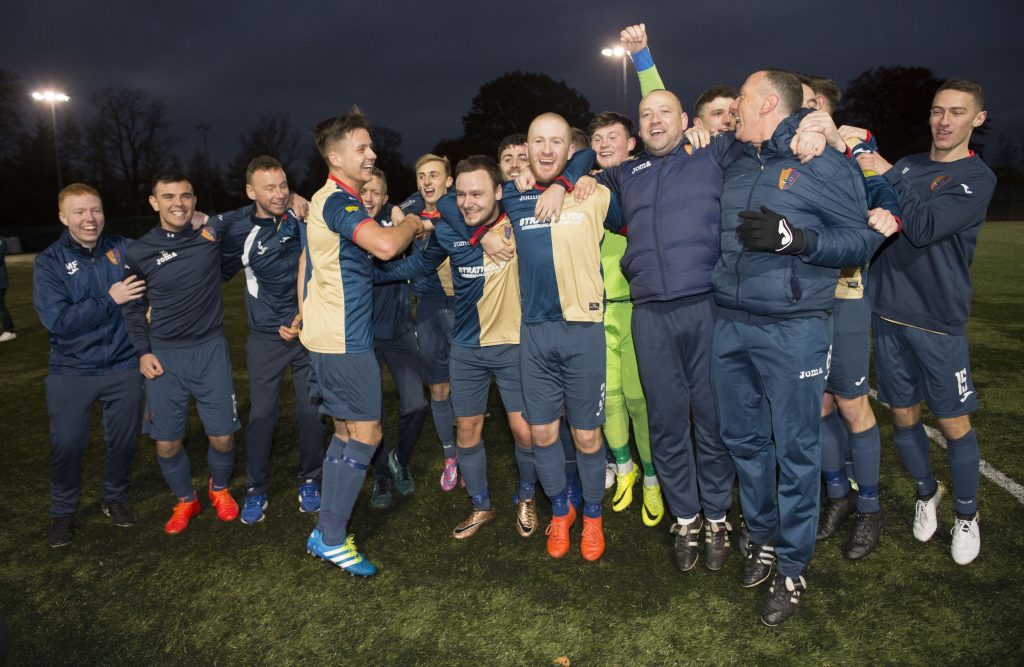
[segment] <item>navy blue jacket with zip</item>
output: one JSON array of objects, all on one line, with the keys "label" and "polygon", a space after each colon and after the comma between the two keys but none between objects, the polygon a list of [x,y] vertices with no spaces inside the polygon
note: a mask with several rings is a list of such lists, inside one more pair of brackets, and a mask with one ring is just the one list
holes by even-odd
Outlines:
[{"label": "navy blue jacket with zip", "polygon": [[597,179],[620,198],[628,231],[628,242],[620,267],[630,284],[630,298],[635,303],[666,301],[709,293],[712,289],[711,275],[719,256],[721,211],[720,204],[724,170],[741,155],[742,146],[734,141],[732,132],[713,138],[707,149],[696,149],[684,138],[681,144],[663,156],[654,156],[646,152],[598,175]]},{"label": "navy blue jacket with zip", "polygon": [[[721,255],[713,274],[715,299],[723,316],[737,315],[734,311],[774,318],[825,316],[832,309],[839,268],[866,264],[884,238],[868,226],[864,180],[856,164],[837,151],[830,150],[802,165],[788,147],[800,121],[811,110],[801,110],[786,118],[758,151],[752,144],[745,145],[742,156],[727,169],[721,201],[722,211]],[[746,210],[759,210],[763,205],[782,215],[805,235],[805,247],[798,256],[744,249],[735,232],[740,223],[739,212]]]},{"label": "navy blue jacket with zip", "polygon": [[250,205],[214,217],[228,223],[222,243],[221,279],[226,281],[242,267],[245,273],[245,301],[250,331],[271,336],[277,339],[279,326],[290,326],[298,311],[297,290],[297,273],[302,247],[298,226],[301,224],[291,209],[278,218],[261,218],[255,214],[255,205]]},{"label": "navy blue jacket with zip", "polygon": [[129,242],[121,236],[101,235],[94,249],[85,248],[75,241],[65,229],[60,239],[41,252],[35,260],[33,279],[33,303],[42,323],[48,331],[50,346],[49,370],[51,374],[89,376],[112,374],[138,368],[138,359],[125,326],[120,308],[108,294],[110,286],[122,280],[128,272],[126,255]]}]

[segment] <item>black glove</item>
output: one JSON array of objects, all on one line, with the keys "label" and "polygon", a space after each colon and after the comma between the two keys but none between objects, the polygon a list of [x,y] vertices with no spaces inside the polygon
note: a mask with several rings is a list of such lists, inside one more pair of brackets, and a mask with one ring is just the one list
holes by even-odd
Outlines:
[{"label": "black glove", "polygon": [[737,234],[742,245],[747,248],[760,251],[777,252],[781,254],[794,255],[798,254],[805,248],[805,237],[803,232],[792,224],[781,214],[762,205],[760,212],[747,210],[739,212],[739,218],[745,221],[737,227]]}]

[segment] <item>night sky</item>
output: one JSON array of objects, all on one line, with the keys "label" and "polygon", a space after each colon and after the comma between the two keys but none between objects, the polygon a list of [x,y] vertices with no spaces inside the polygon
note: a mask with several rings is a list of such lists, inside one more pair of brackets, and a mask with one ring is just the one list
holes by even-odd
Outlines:
[{"label": "night sky", "polygon": [[[409,159],[432,148],[439,139],[461,136],[461,118],[481,84],[511,70],[542,72],[565,81],[589,99],[595,112],[621,108],[621,63],[600,55],[601,47],[616,43],[619,30],[628,23],[646,22],[654,56],[668,87],[680,95],[688,110],[703,87],[719,82],[738,86],[751,71],[767,65],[832,76],[840,85],[872,66],[929,66],[938,78],[978,78],[986,89],[992,139],[1021,137],[1024,111],[1022,24],[1024,4],[1018,1],[846,2],[693,2],[686,0],[659,2],[502,3],[484,2],[248,2],[187,0],[176,2],[6,2],[0,35],[0,65],[16,73],[28,89],[50,85],[60,87],[73,98],[59,113],[71,112],[83,124],[92,113],[88,95],[108,85],[138,87],[165,101],[179,156],[185,161],[202,142],[196,124],[209,124],[210,156],[224,163],[234,153],[240,132],[265,112],[288,112],[303,133],[317,121],[360,103],[373,123],[391,127],[403,135],[402,151]],[[635,118],[639,88],[629,65],[629,114]],[[907,121],[926,123],[926,108],[919,118]]]}]

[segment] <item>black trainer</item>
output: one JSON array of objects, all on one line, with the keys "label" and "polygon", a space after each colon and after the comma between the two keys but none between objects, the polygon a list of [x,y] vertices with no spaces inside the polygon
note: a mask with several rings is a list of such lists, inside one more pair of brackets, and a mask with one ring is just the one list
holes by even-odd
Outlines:
[{"label": "black trainer", "polygon": [[844,549],[844,556],[848,559],[855,560],[860,559],[870,554],[878,545],[883,522],[881,511],[869,513],[859,513],[855,515],[853,527]]},{"label": "black trainer", "polygon": [[747,552],[750,541],[749,536],[749,530],[745,523],[745,520],[741,517],[740,518],[739,537],[737,541],[737,547],[744,559],[747,556]]},{"label": "black trainer", "polygon": [[741,576],[741,585],[745,588],[750,588],[758,586],[769,578],[776,558],[773,545],[760,545],[749,541],[746,558]]},{"label": "black trainer", "polygon": [[705,524],[705,543],[704,550],[706,567],[712,571],[718,571],[724,564],[733,549],[730,537],[732,527],[726,520],[717,522],[708,520]]},{"label": "black trainer", "polygon": [[670,533],[676,535],[674,547],[674,554],[677,567],[680,571],[686,572],[692,570],[699,557],[700,534],[703,524],[702,517],[698,514],[694,521],[687,525],[675,523],[670,527]]},{"label": "black trainer", "polygon": [[830,499],[822,506],[815,540],[825,540],[835,534],[842,522],[856,510],[857,491],[851,489],[847,495],[838,499]]},{"label": "black trainer", "polygon": [[60,547],[70,544],[73,538],[75,530],[74,514],[60,517],[53,517],[47,531],[47,538],[48,542],[51,547]]},{"label": "black trainer", "polygon": [[123,502],[112,502],[102,501],[101,506],[102,512],[111,519],[114,524],[119,527],[129,527],[134,526],[137,522],[137,515]]},{"label": "black trainer", "polygon": [[796,579],[784,576],[781,572],[777,572],[774,578],[762,608],[761,619],[764,624],[770,627],[774,627],[788,620],[795,612],[802,594],[806,589],[806,581],[801,575]]}]

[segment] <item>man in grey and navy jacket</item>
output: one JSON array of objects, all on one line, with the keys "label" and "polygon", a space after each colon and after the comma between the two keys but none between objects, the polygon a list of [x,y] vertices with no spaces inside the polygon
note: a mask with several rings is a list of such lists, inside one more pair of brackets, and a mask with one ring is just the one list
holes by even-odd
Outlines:
[{"label": "man in grey and navy jacket", "polygon": [[231,222],[223,247],[222,278],[229,278],[240,266],[245,268],[245,301],[250,334],[246,349],[250,391],[250,411],[246,431],[246,497],[239,516],[242,523],[253,524],[263,520],[266,506],[270,451],[279,411],[278,400],[281,385],[287,370],[291,366],[295,397],[295,414],[299,429],[299,509],[303,512],[317,512],[320,506],[319,487],[326,437],[318,402],[310,397],[309,389],[311,368],[307,352],[298,339],[299,325],[297,281],[301,244],[298,225],[303,224],[288,207],[291,195],[286,175],[279,161],[269,156],[258,156],[250,162],[246,171],[246,192],[254,204],[218,217]]},{"label": "man in grey and navy jacket", "polygon": [[107,453],[101,508],[118,526],[126,527],[136,524],[136,514],[125,504],[142,416],[143,384],[136,355],[122,318],[120,305],[141,298],[146,283],[129,272],[126,256],[127,242],[123,237],[103,235],[104,215],[99,193],[87,184],[73,183],[58,194],[59,217],[66,228],[58,241],[41,252],[35,260],[33,304],[50,337],[49,373],[45,381],[51,440],[51,522],[48,532],[48,543],[55,548],[71,542],[75,528],[74,517],[80,494],[82,459],[89,441],[93,404],[100,402]]},{"label": "man in grey and navy jacket", "polygon": [[831,344],[831,311],[840,267],[864,265],[884,238],[869,226],[863,179],[855,165],[838,151],[828,150],[805,165],[789,149],[800,121],[810,110],[800,110],[803,97],[799,80],[792,73],[764,69],[749,76],[733,106],[737,112],[737,140],[746,144],[743,155],[726,170],[722,200],[721,255],[712,277],[718,312],[713,341],[712,383],[720,414],[722,436],[733,457],[740,480],[740,496],[750,536],[741,585],[753,588],[768,579],[777,554],[779,567],[761,611],[762,622],[774,626],[791,617],[807,584],[802,574],[813,553],[817,523],[820,464],[819,420]]}]

